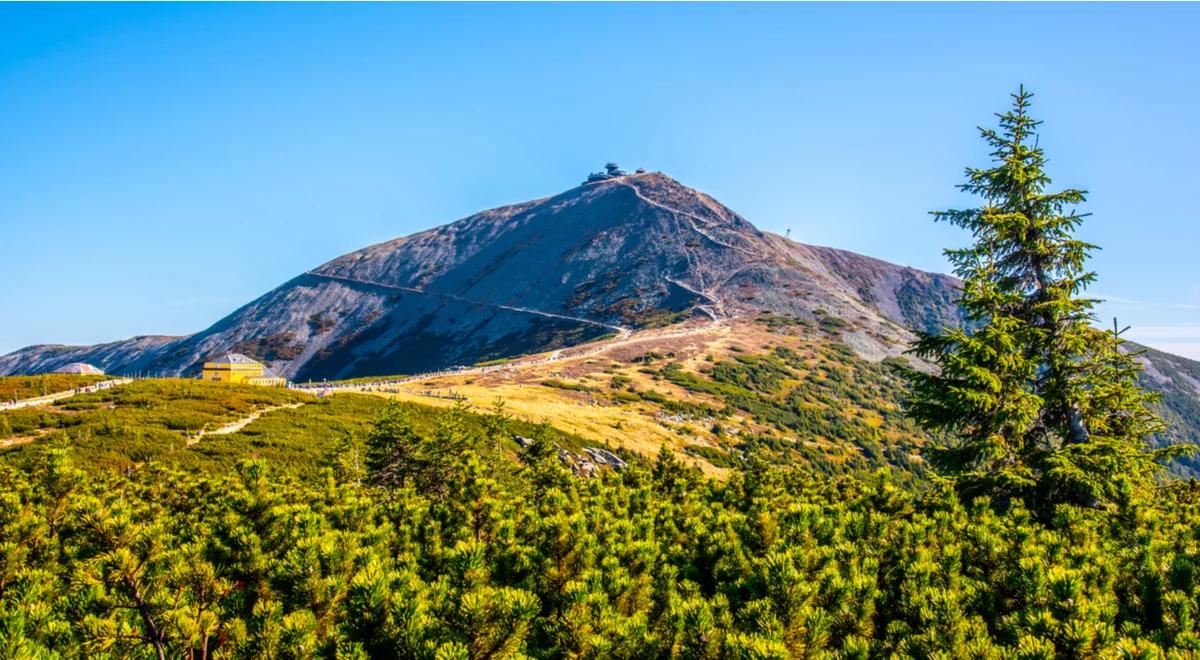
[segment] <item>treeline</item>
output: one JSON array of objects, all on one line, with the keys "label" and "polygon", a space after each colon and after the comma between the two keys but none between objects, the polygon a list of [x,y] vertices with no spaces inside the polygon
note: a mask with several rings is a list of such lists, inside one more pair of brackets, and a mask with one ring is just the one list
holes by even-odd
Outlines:
[{"label": "treeline", "polygon": [[416,431],[402,408],[393,405],[380,419],[365,445],[347,442],[328,458],[323,479],[301,481],[254,460],[216,477],[148,467],[124,475],[88,476],[57,449],[26,469],[0,466],[0,657],[57,657],[696,658],[875,657],[893,655],[928,657],[1158,657],[1170,649],[1200,651],[1200,532],[1197,527],[1200,486],[1180,482],[1113,513],[1061,504],[1050,521],[1037,520],[1018,504],[1000,514],[984,500],[963,504],[950,488],[933,487],[922,493],[897,487],[885,477],[831,480],[754,461],[725,483],[704,478],[664,452],[656,460],[596,479],[577,478],[560,467],[548,428],[515,461],[496,441],[506,433],[502,411],[481,427],[466,427],[461,410],[449,410],[428,434]]}]

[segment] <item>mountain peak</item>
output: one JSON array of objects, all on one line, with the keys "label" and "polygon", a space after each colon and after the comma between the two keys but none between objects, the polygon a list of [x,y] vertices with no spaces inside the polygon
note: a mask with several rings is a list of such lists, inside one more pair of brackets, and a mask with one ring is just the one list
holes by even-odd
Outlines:
[{"label": "mountain peak", "polygon": [[[592,173],[588,175],[584,182],[586,184],[599,182],[624,177],[630,175],[626,171],[622,170],[618,164],[614,162],[608,162],[602,171]],[[639,175],[643,174],[647,171],[642,168],[638,168],[633,175]]]},{"label": "mountain peak", "polygon": [[0,362],[0,371],[19,371],[31,362],[86,361],[116,373],[131,363],[143,370],[186,374],[205,355],[227,351],[247,354],[296,379],[421,371],[564,346],[604,334],[696,318],[714,320],[770,312],[830,328],[862,354],[876,359],[900,351],[911,336],[905,327],[923,328],[954,316],[955,280],[835,250],[807,246],[761,231],[719,201],[660,172],[626,172],[612,162],[581,185],[554,196],[487,210],[442,226],[354,251],[306,272],[194,336],[90,354],[88,347],[55,352],[37,351]]}]

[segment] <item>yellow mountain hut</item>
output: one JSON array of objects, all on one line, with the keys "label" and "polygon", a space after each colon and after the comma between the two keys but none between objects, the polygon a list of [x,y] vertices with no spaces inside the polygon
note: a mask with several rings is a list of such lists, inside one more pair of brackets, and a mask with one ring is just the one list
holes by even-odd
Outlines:
[{"label": "yellow mountain hut", "polygon": [[273,372],[263,364],[244,355],[236,353],[228,353],[207,361],[202,365],[201,380],[281,387],[287,385],[287,380]]}]

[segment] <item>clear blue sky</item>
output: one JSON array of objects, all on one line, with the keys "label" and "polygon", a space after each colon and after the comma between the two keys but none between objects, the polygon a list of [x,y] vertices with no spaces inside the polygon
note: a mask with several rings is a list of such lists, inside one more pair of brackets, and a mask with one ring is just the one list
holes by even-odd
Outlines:
[{"label": "clear blue sky", "polygon": [[1113,299],[1101,312],[1135,326],[1135,339],[1200,358],[1200,215],[1195,204],[1200,133],[1200,5],[676,5],[0,5],[0,353],[38,342],[91,343],[145,333],[192,333],[302,271],[358,247],[447,222],[484,208],[560,192],[608,160],[662,171],[715,196],[762,228],[927,269],[946,270],[941,248],[966,242],[962,232],[932,223],[926,211],[970,202],[954,189],[966,164],[984,164],[986,152],[974,129],[1008,104],[1008,94],[1021,82],[1032,88],[1055,183],[1092,190],[1084,237],[1105,247],[1093,262],[1101,277],[1093,292]]}]

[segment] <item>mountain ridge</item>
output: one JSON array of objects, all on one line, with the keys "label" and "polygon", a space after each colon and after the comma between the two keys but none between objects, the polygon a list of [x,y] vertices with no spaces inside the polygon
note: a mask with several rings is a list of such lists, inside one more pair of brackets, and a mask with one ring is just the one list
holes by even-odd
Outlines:
[{"label": "mountain ridge", "polygon": [[91,346],[34,345],[0,357],[0,374],[44,372],[73,361],[91,362],[109,371],[181,376],[194,372],[206,356],[230,350],[247,353],[294,379],[342,378],[389,373],[413,373],[569,346],[609,333],[676,322],[693,317],[729,318],[766,312],[803,318],[837,331],[841,340],[867,359],[876,360],[902,352],[916,331],[957,323],[957,279],[830,247],[807,245],[760,229],[716,199],[657,171],[609,177],[542,198],[490,208],[459,220],[355,250],[303,272],[195,334],[179,337],[147,335]]}]

